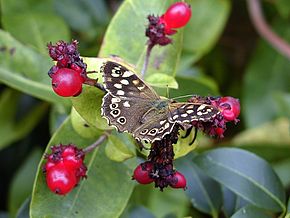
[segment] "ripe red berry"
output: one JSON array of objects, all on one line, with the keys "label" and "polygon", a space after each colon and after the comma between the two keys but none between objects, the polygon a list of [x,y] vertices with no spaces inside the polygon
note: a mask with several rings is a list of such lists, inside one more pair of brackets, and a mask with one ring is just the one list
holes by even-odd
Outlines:
[{"label": "ripe red berry", "polygon": [[185,189],[186,187],[186,180],[184,176],[184,175],[177,171],[176,171],[174,175],[173,176],[173,183],[170,184],[171,187],[176,188],[181,188]]},{"label": "ripe red berry", "polygon": [[224,118],[228,121],[231,121],[236,120],[240,113],[240,105],[239,100],[232,97],[222,97],[220,100],[219,108],[222,110],[222,114]]},{"label": "ripe red berry", "polygon": [[51,191],[55,193],[60,195],[64,195],[71,191],[76,185],[77,183],[77,178],[75,175],[75,171],[72,170],[66,167],[66,165],[62,163],[61,162],[48,170],[46,176],[46,181],[48,186]]},{"label": "ripe red berry", "polygon": [[66,147],[65,147],[61,155],[63,159],[63,161],[66,165],[68,167],[74,169],[81,167],[81,166],[83,163],[83,158],[84,156],[80,157],[78,149],[75,146],[71,145]]},{"label": "ripe red berry", "polygon": [[223,138],[225,136],[223,134],[225,131],[226,130],[220,127],[216,127],[218,128],[215,128],[215,132],[216,134],[219,138]]},{"label": "ripe red berry", "polygon": [[152,163],[148,162],[145,162],[145,163],[138,165],[134,171],[133,179],[135,179],[138,183],[143,184],[148,184],[154,181],[150,176],[150,172],[152,171],[153,167]]},{"label": "ripe red berry", "polygon": [[166,28],[165,29],[179,28],[185,26],[189,20],[191,16],[191,9],[190,5],[184,2],[177,2],[173,4],[168,8],[163,17],[163,19],[165,23]]},{"label": "ripe red berry", "polygon": [[82,88],[82,84],[83,80],[80,74],[77,72],[73,70],[66,68],[62,68],[55,72],[52,76],[52,86],[54,91],[59,95],[65,97],[75,96],[81,92]]}]

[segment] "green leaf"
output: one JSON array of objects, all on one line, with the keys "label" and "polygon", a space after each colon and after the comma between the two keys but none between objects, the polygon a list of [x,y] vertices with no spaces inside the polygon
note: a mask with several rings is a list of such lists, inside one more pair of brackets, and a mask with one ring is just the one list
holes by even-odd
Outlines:
[{"label": "green leaf", "polygon": [[[290,145],[289,123],[289,119],[284,117],[280,117],[282,118],[276,119],[277,120],[267,122],[254,128],[249,129],[242,132],[235,136],[235,137],[232,141],[234,145],[248,145],[259,144],[263,146],[266,145],[277,145],[275,146],[284,145]],[[275,131],[272,130],[274,129]]]},{"label": "green leaf", "polygon": [[57,96],[53,91],[51,87],[51,80],[48,76],[47,73],[50,68],[53,64],[49,59],[48,56],[44,56],[36,52],[32,49],[24,46],[17,41],[9,34],[1,30],[0,31],[0,49],[1,47],[0,56],[0,81],[20,91],[41,99],[52,102],[60,103],[69,105],[70,103],[68,99]]},{"label": "green leaf", "polygon": [[273,215],[270,214],[266,211],[259,208],[255,207],[251,205],[250,205],[243,208],[242,208],[235,213],[231,218],[273,218]]},{"label": "green leaf", "polygon": [[[288,155],[288,159],[278,161],[273,164],[273,167],[275,171],[281,180],[284,187],[288,187],[290,184],[290,177],[289,173],[290,165],[290,160]],[[289,154],[289,151],[286,153]]]},{"label": "green leaf", "polygon": [[33,107],[30,111],[25,114],[16,122],[15,118],[17,111],[17,109],[21,95],[20,93],[14,90],[8,88],[1,93],[0,100],[0,121],[1,125],[0,130],[0,139],[1,137],[0,146],[0,150],[12,143],[22,138],[33,130],[33,129],[39,122],[46,112],[48,108],[48,103],[41,103]]},{"label": "green leaf", "polygon": [[290,216],[290,197],[288,200],[287,213],[286,217],[284,218],[289,218]]},{"label": "green leaf", "polygon": [[118,133],[115,135],[111,134],[108,138],[108,140],[106,144],[105,152],[108,158],[114,161],[122,162],[135,156],[136,156],[135,147],[133,140],[128,134],[118,134]]},{"label": "green leaf", "polygon": [[[265,122],[270,121],[280,116],[279,109],[276,98],[276,93],[290,93],[290,88],[289,84],[290,78],[290,74],[288,73],[290,70],[289,59],[283,56],[273,49],[269,44],[262,40],[259,44],[247,69],[245,79],[243,90],[243,101],[242,113],[247,127],[255,127]],[[277,19],[273,26],[275,31],[281,37],[286,40],[290,40],[290,28],[287,21],[283,21]]]},{"label": "green leaf", "polygon": [[[164,13],[169,5],[174,1],[170,0],[162,1],[157,0],[143,1],[138,1],[128,0],[123,2],[119,9],[111,21],[105,35],[103,43],[99,55],[101,57],[106,57],[113,54],[119,56],[127,62],[137,65],[137,70],[140,71],[142,67],[146,52],[146,43],[147,39],[145,36],[145,29],[148,22],[146,17],[150,14],[160,15]],[[167,46],[157,46],[153,48],[151,55],[147,73],[148,75],[156,73],[164,73],[173,76],[175,75],[181,52],[182,46],[183,30],[181,29],[173,36],[173,43]]]},{"label": "green leaf", "polygon": [[[125,207],[133,189],[135,182],[131,180],[130,174],[132,173],[131,166],[129,169],[129,164],[117,163],[108,159],[104,152],[104,143],[100,145],[99,149],[95,149],[91,154],[87,154],[84,162],[88,169],[88,177],[86,180],[82,180],[77,187],[65,196],[60,196],[53,193],[47,188],[44,174],[40,171],[44,161],[41,161],[38,167],[38,173],[34,186],[30,208],[30,215],[32,218],[37,217],[106,217],[119,217]],[[61,143],[66,144],[72,142],[80,147],[84,147],[93,143],[96,139],[93,140],[84,138],[77,134],[72,127],[70,119],[67,119],[51,139],[51,140],[46,150],[47,153],[49,146]]]},{"label": "green leaf", "polygon": [[[141,205],[145,207],[156,217],[185,217],[188,213],[189,202],[185,194],[184,190],[177,190],[168,188],[164,189],[162,193],[159,189],[153,188],[154,184],[149,184],[147,185],[137,185],[135,189],[129,202],[128,206],[131,210],[131,205],[139,207]],[[125,218],[130,216],[121,216]],[[143,217],[142,215],[141,213],[141,217]]]},{"label": "green leaf", "polygon": [[104,95],[104,93],[95,87],[91,87],[87,86],[88,87],[84,87],[82,93],[78,97],[72,98],[72,100],[73,106],[76,110],[89,125],[94,126],[99,129],[105,130],[108,129],[112,129],[112,128],[108,126],[107,121],[103,118],[101,116],[101,107],[102,99]]},{"label": "green leaf", "polygon": [[31,200],[30,196],[29,198],[26,199],[23,203],[19,209],[17,213],[16,218],[29,218],[29,207]]},{"label": "green leaf", "polygon": [[11,184],[11,187],[9,191],[9,211],[11,216],[14,217],[16,214],[18,209],[21,205],[28,197],[31,193],[34,179],[37,169],[37,165],[42,156],[41,150],[39,149],[35,149],[28,157],[22,165],[15,175]]},{"label": "green leaf", "polygon": [[258,207],[277,212],[285,212],[285,193],[281,182],[269,164],[257,156],[249,152],[240,149],[230,148],[223,148],[221,149],[217,149],[206,152],[196,157],[194,161],[205,173],[222,184],[226,187],[252,204]]},{"label": "green leaf", "polygon": [[[16,38],[20,41],[24,43],[30,44],[36,47],[40,51],[44,54],[47,53],[46,44],[51,41],[55,42],[61,39],[66,41],[70,39],[69,30],[67,26],[62,19],[55,14],[52,9],[51,5],[51,1],[37,1],[23,0],[21,3],[22,7],[19,7],[19,2],[16,0],[1,0],[2,16],[2,22],[4,29],[8,31]],[[45,11],[41,10],[40,11],[40,7],[46,7]]]},{"label": "green leaf", "polygon": [[184,158],[178,159],[176,162],[176,167],[179,171],[185,175],[187,182],[187,187],[186,191],[185,191],[193,206],[194,207],[203,212],[209,214],[213,217],[217,218],[222,204],[222,200],[221,196],[222,196],[220,185],[215,181],[209,177],[198,168],[192,161],[193,155],[188,155]]},{"label": "green leaf", "polygon": [[88,124],[80,115],[72,106],[71,115],[71,122],[74,129],[78,134],[85,138],[95,138],[96,136],[100,135],[101,131],[95,127],[91,125]]},{"label": "green leaf", "polygon": [[195,149],[197,147],[197,143],[195,142],[194,144],[190,145],[191,141],[192,142],[195,132],[195,130],[191,131],[190,135],[188,137],[184,138],[182,138],[186,133],[186,131],[180,130],[180,136],[176,144],[173,145],[174,151],[174,158],[177,159],[184,156]]},{"label": "green leaf", "polygon": [[278,11],[282,17],[287,19],[288,17],[289,19],[290,13],[290,5],[288,0],[276,0],[274,3]]},{"label": "green leaf", "polygon": [[152,74],[147,77],[146,78],[147,83],[152,86],[156,87],[165,88],[169,88],[178,89],[178,84],[174,77],[172,76],[161,73],[154,73],[156,74]]},{"label": "green leaf", "polygon": [[190,0],[186,1],[191,5],[192,12],[192,16],[188,24],[185,26],[184,31],[183,49],[188,53],[192,53],[192,61],[196,61],[202,56],[210,50],[217,41],[219,37],[222,32],[227,20],[230,10],[230,1],[226,0],[217,1],[207,0]]}]

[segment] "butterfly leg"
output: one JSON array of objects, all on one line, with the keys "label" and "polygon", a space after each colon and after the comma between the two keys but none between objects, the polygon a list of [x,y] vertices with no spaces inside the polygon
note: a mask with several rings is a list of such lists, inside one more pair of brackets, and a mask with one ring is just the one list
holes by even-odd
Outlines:
[{"label": "butterfly leg", "polygon": [[186,134],[183,136],[181,137],[184,138],[185,138],[189,136],[192,130],[193,126],[192,126],[186,130]]},{"label": "butterfly leg", "polygon": [[195,142],[197,135],[198,130],[196,126],[195,128],[195,131],[193,139],[189,144],[190,145],[191,145]]}]

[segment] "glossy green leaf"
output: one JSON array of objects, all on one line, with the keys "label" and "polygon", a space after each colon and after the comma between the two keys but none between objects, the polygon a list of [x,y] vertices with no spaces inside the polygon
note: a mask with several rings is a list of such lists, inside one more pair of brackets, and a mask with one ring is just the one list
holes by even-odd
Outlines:
[{"label": "glossy green leaf", "polygon": [[118,134],[118,133],[115,135],[111,134],[108,138],[108,140],[106,144],[105,152],[108,158],[114,161],[122,162],[135,156],[136,156],[135,149],[135,145],[134,145],[132,137],[131,137],[127,134]]},{"label": "glossy green leaf", "polygon": [[94,126],[88,124],[80,115],[72,106],[71,115],[71,122],[74,129],[78,134],[85,138],[94,138],[99,135],[100,135],[101,131]]},{"label": "glossy green leaf", "polygon": [[0,30],[0,49],[1,47],[0,56],[0,80],[1,82],[18,90],[26,93],[33,96],[47,101],[61,103],[69,105],[70,103],[68,99],[57,96],[53,91],[51,87],[51,80],[48,76],[47,73],[50,68],[53,64],[48,57],[40,54],[35,51],[34,50],[23,45],[13,38],[12,38],[10,34]]},{"label": "glossy green leaf", "polygon": [[35,149],[28,157],[17,172],[16,173],[11,184],[11,187],[9,191],[9,211],[11,216],[13,217],[17,214],[18,209],[22,204],[29,196],[31,194],[33,183],[37,169],[37,165],[42,156],[41,150],[39,149]]},{"label": "glossy green leaf", "polygon": [[290,14],[290,4],[288,0],[276,0],[274,3],[278,11],[282,17],[286,19],[289,18]]},{"label": "glossy green leaf", "polygon": [[273,213],[272,215],[270,214],[266,211],[262,209],[255,207],[251,205],[242,208],[235,213],[231,218],[273,218]]},{"label": "glossy green leaf", "polygon": [[289,218],[290,216],[290,197],[288,200],[287,213],[286,217],[284,218]]},{"label": "glossy green leaf", "polygon": [[183,50],[192,55],[192,61],[196,61],[202,56],[210,50],[217,41],[219,37],[222,32],[227,20],[230,10],[230,1],[226,0],[217,1],[207,0],[190,0],[186,1],[191,5],[192,12],[192,16],[188,24],[185,26],[184,31]]},{"label": "glossy green leaf", "polygon": [[[10,32],[15,38],[24,43],[32,45],[36,47],[40,51],[44,54],[47,52],[46,46],[49,41],[55,42],[61,39],[64,40],[70,40],[69,31],[68,27],[61,18],[54,14],[51,5],[51,1],[40,1],[22,0],[20,5],[17,0],[1,0],[2,18],[2,22],[4,29]],[[46,10],[41,10],[40,7],[44,8],[45,6]]]},{"label": "glossy green leaf", "polygon": [[[147,39],[145,36],[145,29],[148,22],[146,17],[150,14],[160,15],[164,13],[169,5],[174,1],[170,0],[163,1],[155,0],[146,1],[136,0],[128,0],[123,2],[119,9],[111,21],[106,33],[104,39],[99,55],[101,57],[107,57],[112,54],[117,55],[124,59],[127,62],[137,65],[137,72],[141,70],[144,61],[146,50],[146,43]],[[181,28],[173,37],[174,42],[172,44],[163,47],[159,46],[154,47],[152,51],[147,73],[149,75],[155,73],[164,73],[173,76],[175,75],[181,52],[182,45],[183,31]]]},{"label": "glossy green leaf", "polygon": [[[82,180],[77,187],[65,196],[60,196],[53,193],[47,188],[44,175],[41,171],[43,160],[39,164],[37,177],[34,186],[30,208],[30,215],[32,218],[45,217],[118,217],[122,212],[126,205],[135,184],[129,175],[133,172],[129,164],[117,163],[108,159],[104,152],[104,143],[100,145],[99,149],[95,149],[91,154],[87,155],[84,161],[88,169],[87,173],[88,177],[86,180]],[[83,138],[74,131],[70,119],[67,119],[52,138],[47,148],[46,153],[48,150],[49,146],[60,143],[66,144],[73,142],[80,147],[88,146],[96,140]]]},{"label": "glossy green leaf", "polygon": [[[16,121],[15,118],[17,111],[17,109],[21,95],[20,93],[11,89],[7,89],[1,93],[0,100],[0,121],[1,125],[0,130],[0,139],[1,137],[0,145],[0,149],[1,149],[18,140],[22,138],[26,135],[31,132],[33,128],[37,125],[46,112],[48,108],[48,104],[44,103],[41,103],[33,107],[30,111],[23,115],[20,119]],[[25,126],[25,128],[22,127]]]},{"label": "glossy green leaf", "polygon": [[[276,161],[273,165],[273,167],[275,171],[281,180],[282,183],[284,187],[288,187],[290,184],[290,177],[289,173],[290,165],[290,159],[288,155],[288,158],[284,160]],[[286,153],[289,154],[289,151]]]},{"label": "glossy green leaf", "polygon": [[[270,121],[258,126],[257,127],[246,130],[237,135],[232,141],[234,145],[240,145],[259,144],[263,146],[266,145],[274,145],[278,146],[285,145],[290,145],[289,123],[289,119],[285,117],[283,117],[272,121]],[[275,131],[272,130],[274,129]]]},{"label": "glossy green leaf", "polygon": [[[242,98],[243,105],[241,115],[242,113],[247,127],[255,127],[265,122],[270,121],[280,116],[279,111],[278,103],[276,99],[276,93],[290,93],[290,88],[289,84],[290,78],[290,74],[288,73],[290,70],[289,59],[283,56],[273,49],[269,44],[262,40],[258,45],[256,50],[246,71],[243,90],[243,100]],[[275,31],[280,36],[286,40],[290,40],[290,27],[286,21],[276,20],[273,26]]]},{"label": "glossy green leaf", "polygon": [[26,199],[23,203],[19,209],[17,213],[16,218],[29,218],[29,207],[31,200],[30,196],[29,198]]},{"label": "glossy green leaf", "polygon": [[247,201],[242,198],[238,196],[226,187],[222,186],[223,200],[222,210],[226,217],[231,217],[235,212],[236,211],[243,207],[244,207],[249,204]]},{"label": "glossy green leaf", "polygon": [[212,216],[217,218],[222,204],[222,194],[221,189],[219,184],[204,173],[192,162],[193,155],[189,154],[185,158],[181,158],[176,161],[176,168],[186,177],[187,183],[187,188],[185,191],[193,206],[197,209]]},{"label": "glossy green leaf", "polygon": [[229,189],[255,206],[276,212],[285,212],[285,193],[281,182],[269,164],[257,156],[249,152],[240,149],[230,148],[223,148],[221,149],[217,149],[206,152],[194,158],[194,162],[208,175],[222,184]]},{"label": "glossy green leaf", "polygon": [[94,126],[99,129],[105,130],[108,129],[112,129],[112,128],[108,126],[107,121],[103,118],[101,116],[101,107],[102,99],[104,95],[104,93],[95,87],[91,87],[87,86],[86,88],[85,86],[82,92],[79,96],[72,99],[73,106],[76,110],[88,124]]},{"label": "glossy green leaf", "polygon": [[152,74],[147,77],[146,78],[146,82],[150,85],[155,87],[166,88],[171,88],[176,89],[178,88],[178,84],[174,77],[172,76],[161,73],[154,73],[156,74]]}]

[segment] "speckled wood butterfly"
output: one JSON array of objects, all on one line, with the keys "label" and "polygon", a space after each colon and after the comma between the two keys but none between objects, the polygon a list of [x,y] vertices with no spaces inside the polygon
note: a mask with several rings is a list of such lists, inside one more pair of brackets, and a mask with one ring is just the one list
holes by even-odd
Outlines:
[{"label": "speckled wood butterfly", "polygon": [[172,99],[162,98],[149,86],[135,74],[133,70],[121,63],[114,61],[106,61],[101,68],[104,80],[104,86],[107,92],[103,99],[101,111],[102,115],[107,120],[109,125],[114,126],[120,132],[129,132],[138,140],[143,140],[146,142],[153,142],[156,140],[161,140],[163,137],[171,132],[175,124],[179,124],[184,127],[190,127],[190,123],[193,121],[198,121],[209,122],[220,112],[214,106],[202,103],[192,103],[186,102],[182,103],[176,102]]}]

